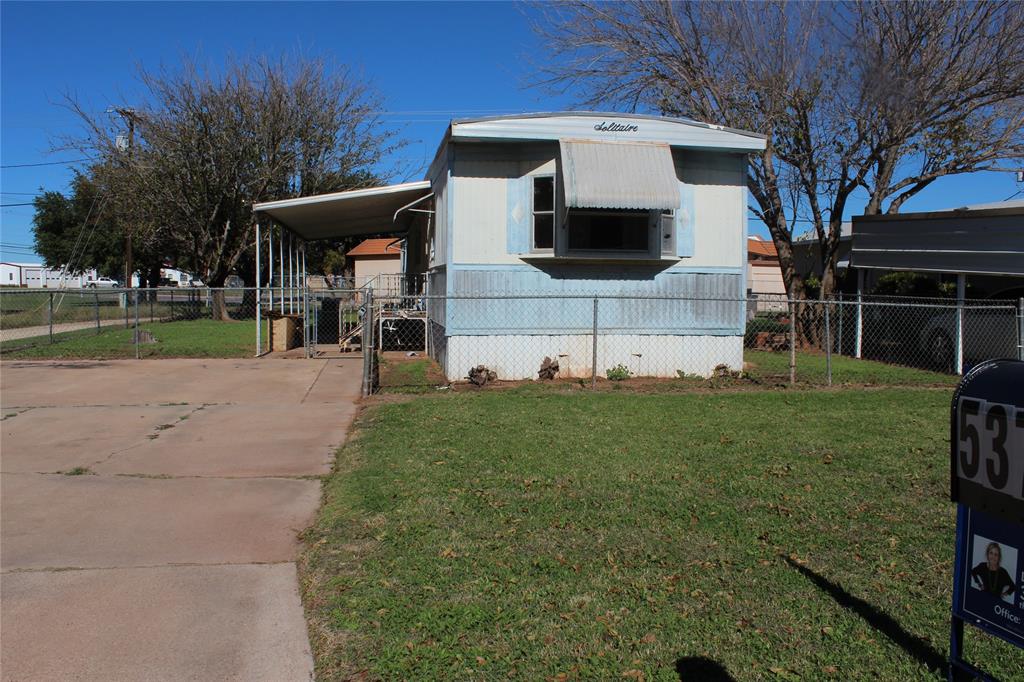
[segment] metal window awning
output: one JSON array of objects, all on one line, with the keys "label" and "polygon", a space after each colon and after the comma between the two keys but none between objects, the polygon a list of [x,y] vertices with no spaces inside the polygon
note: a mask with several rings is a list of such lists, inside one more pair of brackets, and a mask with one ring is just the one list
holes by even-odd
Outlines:
[{"label": "metal window awning", "polygon": [[582,208],[661,210],[674,209],[680,207],[680,194],[670,146],[666,144],[602,142],[562,139],[560,143],[561,155],[561,171],[567,208]]},{"label": "metal window awning", "polygon": [[307,241],[394,232],[406,228],[396,224],[399,210],[430,195],[430,183],[426,181],[414,182],[254,204],[253,211],[270,217]]}]

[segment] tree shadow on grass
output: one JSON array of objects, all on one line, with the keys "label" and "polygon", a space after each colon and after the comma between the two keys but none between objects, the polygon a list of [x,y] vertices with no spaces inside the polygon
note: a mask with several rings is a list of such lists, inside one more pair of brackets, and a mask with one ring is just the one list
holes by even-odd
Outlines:
[{"label": "tree shadow on grass", "polygon": [[677,660],[675,666],[681,682],[735,682],[735,680],[721,664],[712,659],[704,657],[685,657]]},{"label": "tree shadow on grass", "polygon": [[785,561],[832,598],[840,606],[857,614],[873,628],[879,631],[900,647],[910,656],[933,671],[940,671],[943,677],[947,677],[948,663],[946,657],[936,650],[926,641],[905,630],[896,620],[868,602],[852,595],[837,584],[803,565],[798,564],[787,556],[781,555]]}]

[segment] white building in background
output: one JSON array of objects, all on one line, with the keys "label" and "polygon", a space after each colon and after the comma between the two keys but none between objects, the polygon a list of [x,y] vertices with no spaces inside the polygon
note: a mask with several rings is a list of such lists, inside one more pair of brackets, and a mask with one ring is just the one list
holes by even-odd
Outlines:
[{"label": "white building in background", "polygon": [[0,286],[9,287],[40,288],[85,288],[98,278],[97,270],[92,269],[77,273],[64,273],[61,268],[50,268],[38,263],[1,262],[0,267]]},{"label": "white building in background", "polygon": [[[159,286],[196,287],[201,287],[205,285],[199,278],[187,272],[168,267],[162,267],[160,271],[160,276],[163,283]],[[140,284],[139,274],[135,273],[132,277],[132,287],[138,287]]]}]

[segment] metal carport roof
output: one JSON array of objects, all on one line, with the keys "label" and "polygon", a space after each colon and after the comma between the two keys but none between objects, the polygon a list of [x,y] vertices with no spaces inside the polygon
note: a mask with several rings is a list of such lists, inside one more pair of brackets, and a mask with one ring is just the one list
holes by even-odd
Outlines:
[{"label": "metal carport roof", "polygon": [[430,184],[427,180],[400,184],[254,204],[253,211],[269,217],[306,241],[391,232],[397,230],[394,220],[396,211],[410,203],[430,194]]},{"label": "metal carport roof", "polygon": [[1024,202],[1002,202],[997,209],[988,205],[933,212],[853,217],[852,267],[967,274],[1024,276]]}]

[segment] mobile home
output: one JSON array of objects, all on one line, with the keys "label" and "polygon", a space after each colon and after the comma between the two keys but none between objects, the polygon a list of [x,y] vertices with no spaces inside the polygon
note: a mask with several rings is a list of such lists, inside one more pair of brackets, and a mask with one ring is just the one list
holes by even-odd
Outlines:
[{"label": "mobile home", "polygon": [[425,274],[430,350],[452,380],[463,377],[470,367],[483,363],[508,380],[534,377],[544,357],[558,358],[564,375],[585,376],[591,374],[595,297],[599,297],[597,345],[602,368],[629,363],[640,353],[647,356],[641,375],[709,374],[718,364],[741,368],[747,283],[747,154],[763,149],[766,140],[758,134],[687,120],[629,114],[570,112],[453,121],[444,135],[424,182],[264,204],[255,207],[305,238],[316,238],[317,230],[349,222],[380,232],[383,226],[369,219],[372,202],[382,203],[375,214],[394,223],[409,206],[422,212],[407,224],[406,273]]}]

